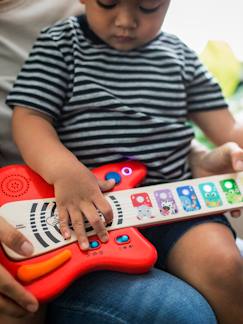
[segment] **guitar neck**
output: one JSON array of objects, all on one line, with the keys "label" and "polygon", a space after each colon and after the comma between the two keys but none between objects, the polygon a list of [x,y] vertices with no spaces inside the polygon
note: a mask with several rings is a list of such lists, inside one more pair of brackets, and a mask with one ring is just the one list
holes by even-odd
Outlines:
[{"label": "guitar neck", "polygon": [[[171,222],[220,213],[243,207],[243,172],[238,173],[234,173],[169,183],[136,188],[127,190],[108,192],[105,196],[112,208],[113,212],[113,223],[107,227],[108,231],[129,227],[143,227]],[[35,249],[34,255],[38,255],[71,243],[77,241],[76,234],[72,232],[71,240],[65,241],[59,231],[58,216],[56,207],[55,198],[48,198],[44,199],[26,200],[5,203],[1,208],[1,215],[10,223],[32,241]],[[6,252],[13,258],[19,259],[24,258],[5,247]],[[95,234],[88,222],[85,222],[87,235],[90,236]]]},{"label": "guitar neck", "polygon": [[172,222],[192,218],[199,217],[221,213],[236,209],[243,208],[243,172],[206,177],[176,182],[149,186],[121,191],[107,193],[106,197],[112,207],[114,216],[114,220],[109,230],[125,227],[144,227],[159,224]]}]

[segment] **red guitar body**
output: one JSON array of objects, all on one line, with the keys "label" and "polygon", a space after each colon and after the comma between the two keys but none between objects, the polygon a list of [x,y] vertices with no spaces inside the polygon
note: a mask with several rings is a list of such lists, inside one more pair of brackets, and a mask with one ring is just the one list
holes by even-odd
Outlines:
[{"label": "red guitar body", "polygon": [[[91,271],[102,270],[110,270],[131,273],[143,273],[149,270],[154,264],[157,258],[157,254],[155,249],[140,233],[136,228],[124,228],[123,229],[115,230],[109,232],[109,241],[105,243],[100,242],[97,236],[90,236],[90,249],[85,252],[81,251],[77,242],[66,245],[65,246],[33,258],[21,260],[14,260],[9,258],[3,248],[0,248],[0,262],[12,275],[26,287],[26,289],[34,294],[40,302],[45,302],[55,297],[59,294],[77,278],[82,275]],[[53,187],[48,184],[38,175],[25,165],[14,165],[12,166],[4,167],[0,169],[0,206],[16,201],[20,201],[54,197]],[[136,186],[142,181],[146,174],[146,169],[140,162],[128,161],[115,164],[109,164],[92,170],[98,179],[106,179],[115,178],[117,184],[113,190],[120,190],[132,188]],[[30,276],[26,279],[25,277],[26,269]],[[61,256],[65,255],[64,260]],[[55,267],[51,267],[54,263]]]}]

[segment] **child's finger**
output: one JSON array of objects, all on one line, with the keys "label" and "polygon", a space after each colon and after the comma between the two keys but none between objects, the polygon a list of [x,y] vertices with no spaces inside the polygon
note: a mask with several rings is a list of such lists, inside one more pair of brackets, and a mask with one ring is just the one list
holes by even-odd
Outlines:
[{"label": "child's finger", "polygon": [[229,142],[228,145],[230,151],[232,163],[233,170],[236,171],[243,171],[243,150],[237,143],[233,143]]},{"label": "child's finger", "polygon": [[59,218],[59,223],[61,234],[63,235],[64,239],[69,239],[71,236],[69,225],[69,214],[66,208],[64,207],[59,207],[57,203],[58,214]]},{"label": "child's finger", "polygon": [[84,250],[88,250],[89,248],[89,243],[85,229],[84,219],[84,215],[82,214],[81,210],[72,208],[74,209],[69,211],[70,216],[73,228],[76,235],[81,249]]},{"label": "child's finger", "polygon": [[113,213],[112,209],[110,205],[106,199],[104,199],[103,195],[98,195],[95,200],[94,203],[97,209],[101,212],[105,219],[106,224],[108,224],[112,222],[113,218]]},{"label": "child's finger", "polygon": [[230,213],[231,217],[236,218],[240,217],[241,215],[241,210],[239,209],[235,210],[232,210]]},{"label": "child's finger", "polygon": [[111,179],[106,181],[98,180],[98,184],[101,191],[103,192],[110,191],[115,185],[115,180],[113,179]]},{"label": "child's finger", "polygon": [[88,203],[82,205],[82,211],[88,220],[90,224],[93,228],[97,235],[100,239],[103,242],[107,242],[109,238],[108,235],[108,233],[106,229],[104,221],[103,221],[98,212],[98,211],[93,204],[88,204]]},{"label": "child's finger", "polygon": [[242,159],[240,160],[236,158],[235,162],[233,162],[233,166],[235,171],[243,171],[243,152],[242,154]]}]

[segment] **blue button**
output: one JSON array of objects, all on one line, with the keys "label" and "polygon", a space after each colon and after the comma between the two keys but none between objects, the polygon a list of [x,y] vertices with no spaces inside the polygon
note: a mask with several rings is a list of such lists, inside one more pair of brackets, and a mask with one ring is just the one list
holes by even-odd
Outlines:
[{"label": "blue button", "polygon": [[89,243],[89,247],[92,249],[98,248],[100,245],[101,244],[97,241],[92,241]]},{"label": "blue button", "polygon": [[121,177],[119,173],[115,172],[110,172],[106,174],[105,177],[106,180],[114,179],[116,184],[119,184],[121,181]]},{"label": "blue button", "polygon": [[118,236],[116,239],[116,242],[119,244],[121,244],[129,242],[129,240],[130,240],[128,235],[120,235],[122,236]]}]

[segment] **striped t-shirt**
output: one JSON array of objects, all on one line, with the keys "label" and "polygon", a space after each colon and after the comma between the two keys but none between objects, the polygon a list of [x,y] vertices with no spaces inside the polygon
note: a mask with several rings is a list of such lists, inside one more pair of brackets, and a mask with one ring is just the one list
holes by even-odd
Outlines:
[{"label": "striped t-shirt", "polygon": [[141,160],[148,168],[148,176],[145,184],[150,184],[185,179],[191,176],[187,160],[191,141],[195,134],[188,122],[188,113],[213,110],[227,106],[219,87],[200,62],[196,54],[175,36],[163,32],[150,42],[140,48],[126,52],[120,52],[110,47],[99,39],[89,28],[85,17],[71,17],[42,31],[18,77],[13,89],[7,99],[7,104],[11,106],[17,105],[32,108],[53,117],[55,127],[62,142],[70,150],[87,166],[92,168],[108,163],[130,159]]}]

